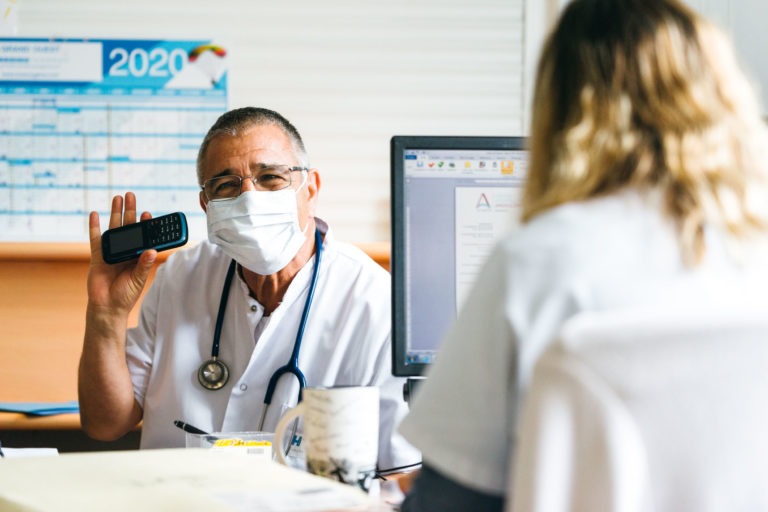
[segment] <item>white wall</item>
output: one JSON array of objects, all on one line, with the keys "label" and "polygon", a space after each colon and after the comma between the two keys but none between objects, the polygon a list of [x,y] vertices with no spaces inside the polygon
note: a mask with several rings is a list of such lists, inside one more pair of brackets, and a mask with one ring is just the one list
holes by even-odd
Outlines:
[{"label": "white wall", "polygon": [[18,0],[18,37],[215,38],[228,42],[231,57],[230,106],[259,105],[280,111],[301,130],[312,160],[324,179],[319,214],[331,223],[338,238],[353,242],[389,241],[389,138],[395,134],[518,135],[524,133],[524,4],[532,0],[293,0],[288,3],[262,0],[222,0],[214,3],[191,0],[134,0],[128,3],[97,0]]}]

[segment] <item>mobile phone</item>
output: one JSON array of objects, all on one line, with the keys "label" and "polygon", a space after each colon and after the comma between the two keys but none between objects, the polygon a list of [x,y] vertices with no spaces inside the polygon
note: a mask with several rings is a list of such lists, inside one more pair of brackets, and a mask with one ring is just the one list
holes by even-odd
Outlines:
[{"label": "mobile phone", "polygon": [[102,236],[102,252],[104,261],[111,264],[127,261],[136,258],[144,251],[150,249],[161,251],[181,246],[187,242],[188,236],[188,230],[185,216],[181,211],[105,231]]}]

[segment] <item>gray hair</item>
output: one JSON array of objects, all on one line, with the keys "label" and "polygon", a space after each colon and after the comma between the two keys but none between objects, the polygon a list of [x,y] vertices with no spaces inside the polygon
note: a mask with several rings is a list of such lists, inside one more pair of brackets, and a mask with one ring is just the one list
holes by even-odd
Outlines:
[{"label": "gray hair", "polygon": [[299,166],[309,167],[309,159],[302,139],[297,129],[285,118],[280,114],[269,109],[253,107],[244,107],[231,110],[221,115],[209,130],[199,148],[196,167],[198,183],[202,186],[203,174],[203,162],[211,141],[221,135],[237,136],[246,129],[254,126],[267,125],[277,126],[283,130],[290,140]]}]

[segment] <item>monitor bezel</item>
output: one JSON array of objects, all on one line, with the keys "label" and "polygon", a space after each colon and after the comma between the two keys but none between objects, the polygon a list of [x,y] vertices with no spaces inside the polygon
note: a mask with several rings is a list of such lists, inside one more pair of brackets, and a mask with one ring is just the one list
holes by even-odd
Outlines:
[{"label": "monitor bezel", "polygon": [[424,375],[430,364],[424,363],[416,363],[406,364],[406,307],[405,300],[406,296],[405,281],[406,270],[403,263],[405,259],[405,225],[402,213],[404,209],[404,151],[417,149],[436,150],[444,149],[473,150],[527,150],[527,138],[520,136],[448,136],[426,135],[395,135],[390,140],[390,213],[391,235],[390,268],[392,283],[392,374],[398,377],[419,377]]}]

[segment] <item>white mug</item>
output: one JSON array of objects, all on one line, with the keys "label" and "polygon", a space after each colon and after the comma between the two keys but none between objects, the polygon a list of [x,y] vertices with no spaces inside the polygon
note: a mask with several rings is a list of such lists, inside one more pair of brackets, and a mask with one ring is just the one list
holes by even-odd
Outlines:
[{"label": "white mug", "polygon": [[377,387],[357,386],[304,388],[302,402],[282,416],[276,427],[274,447],[277,460],[282,464],[286,464],[281,448],[285,429],[299,415],[304,415],[303,439],[301,444],[306,445],[307,470],[314,474],[357,486],[367,492],[375,475],[378,453],[379,407],[379,391]]}]

